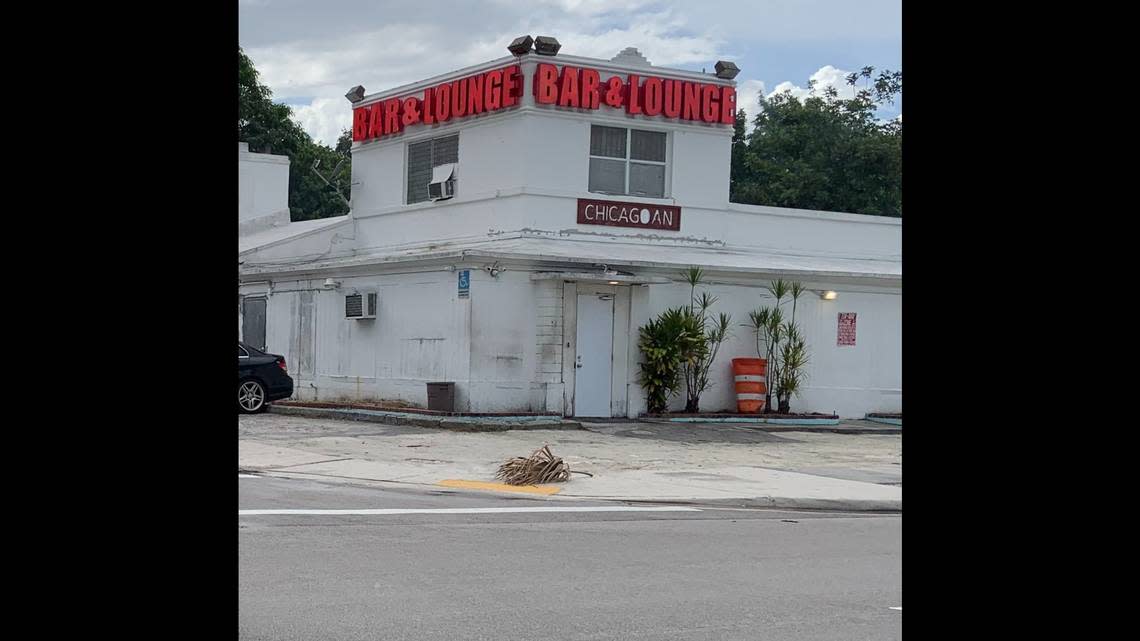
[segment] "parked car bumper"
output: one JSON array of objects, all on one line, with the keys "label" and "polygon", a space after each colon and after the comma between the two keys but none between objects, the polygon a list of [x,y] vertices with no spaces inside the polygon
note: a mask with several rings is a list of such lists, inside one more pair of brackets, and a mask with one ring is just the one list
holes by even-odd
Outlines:
[{"label": "parked car bumper", "polygon": [[266,400],[271,401],[283,399],[291,397],[293,394],[293,384],[291,380],[284,383],[276,383],[267,389]]}]

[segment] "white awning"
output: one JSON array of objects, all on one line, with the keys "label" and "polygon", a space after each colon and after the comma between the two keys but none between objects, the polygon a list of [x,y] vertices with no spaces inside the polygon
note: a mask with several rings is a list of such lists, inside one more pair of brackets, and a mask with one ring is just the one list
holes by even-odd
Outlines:
[{"label": "white awning", "polygon": [[448,163],[450,164],[441,165],[433,168],[432,184],[445,182],[451,179],[453,176],[456,165],[455,163]]},{"label": "white awning", "polygon": [[560,280],[580,282],[592,282],[612,284],[637,284],[641,285],[658,284],[667,284],[673,282],[669,279],[657,276],[639,276],[624,274],[607,275],[601,272],[582,272],[559,271],[555,272],[537,272],[530,275],[531,280]]}]

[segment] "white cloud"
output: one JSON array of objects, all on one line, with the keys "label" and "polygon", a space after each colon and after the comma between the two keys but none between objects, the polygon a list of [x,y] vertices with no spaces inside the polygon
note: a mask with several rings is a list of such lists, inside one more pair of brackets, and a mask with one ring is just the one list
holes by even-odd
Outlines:
[{"label": "white cloud", "polygon": [[[527,4],[529,9],[548,8],[556,8],[568,14],[575,15],[593,16],[606,13],[619,12],[630,12],[649,4],[654,0],[529,0]],[[518,7],[518,0],[493,0],[493,4],[509,7]]]},{"label": "white cloud", "polygon": [[[413,25],[404,24],[348,35],[331,42],[300,40],[246,49],[261,77],[261,81],[273,89],[275,99],[314,97],[311,103],[293,107],[295,118],[314,139],[331,145],[335,143],[341,128],[351,123],[351,110],[343,95],[352,85],[363,84],[369,94],[504,56],[505,44],[517,35],[518,30],[506,31],[469,42],[459,50],[447,50],[436,45],[452,39],[442,26],[427,24]],[[626,28],[613,28],[591,32],[588,24],[570,20],[556,29],[561,43],[573,43],[572,50],[564,44],[563,52],[581,56],[609,59],[628,46],[637,46],[643,55],[657,66],[693,64],[717,59],[720,43],[705,35],[682,35],[683,21],[665,11],[648,17]]]},{"label": "white cloud", "polygon": [[[854,98],[857,89],[847,84],[846,77],[852,72],[842,70],[830,65],[825,65],[810,76],[809,80],[815,80],[814,95],[822,96],[827,87],[833,87],[837,90],[839,98]],[[802,100],[812,94],[812,91],[805,87],[800,87],[789,81],[784,81],[775,86],[772,90],[772,94],[787,92]]]},{"label": "white cloud", "polygon": [[[894,0],[710,0],[696,5],[689,0],[530,0],[522,6],[515,0],[455,0],[436,10],[424,10],[425,5],[387,0],[340,0],[331,5],[313,0],[239,0],[239,41],[278,100],[289,99],[297,119],[314,138],[331,145],[351,119],[351,109],[343,94],[352,86],[362,84],[370,94],[507,55],[506,44],[521,34],[557,36],[565,54],[608,59],[632,45],[655,65],[709,70],[717,59],[737,61],[751,76],[738,84],[739,105],[752,114],[757,110],[756,93],[770,85],[759,79],[766,71],[748,58],[759,43],[794,43],[799,51],[838,40],[875,42],[899,37],[899,2]],[[841,70],[827,65],[815,73],[820,89],[830,84],[847,91]],[[786,80],[775,87],[804,96],[806,89]]]},{"label": "white cloud", "polygon": [[[855,87],[847,84],[846,78],[851,72],[842,70],[830,65],[826,65],[811,75],[810,80],[815,80],[814,95],[822,97],[827,87],[835,87],[840,99],[847,99],[854,98],[857,91],[867,88],[867,80],[860,78]],[[789,81],[784,81],[775,86],[769,95],[786,92],[802,100],[814,93],[807,88],[799,86]],[[889,103],[881,105],[877,110],[876,116],[881,121],[893,119],[892,114],[898,113],[897,119],[901,122],[900,104],[897,98],[894,104]]]},{"label": "white cloud", "polygon": [[605,59],[610,59],[626,47],[635,46],[646,59],[656,66],[672,66],[715,61],[721,45],[716,39],[705,35],[683,35],[678,32],[678,23],[667,16],[659,16],[622,29],[610,29],[600,33],[567,31],[564,42],[573,42],[573,49],[565,52],[574,55]]},{"label": "white cloud", "polygon": [[311,104],[293,107],[294,119],[317,141],[335,147],[337,141],[343,130],[351,128],[351,111],[346,100],[342,97],[338,100],[326,98],[316,98]]},{"label": "white cloud", "polygon": [[762,80],[754,79],[750,79],[737,82],[737,109],[744,109],[748,114],[753,115],[759,108],[759,98],[761,94],[766,94],[766,85]]},{"label": "white cloud", "polygon": [[272,88],[276,97],[311,96],[331,93],[340,97],[352,86],[363,83],[370,92],[420,79],[434,60],[442,57],[440,52],[432,50],[432,44],[441,34],[435,33],[430,25],[392,25],[376,30],[356,33],[329,43],[316,43],[309,41],[293,41],[266,47],[251,48],[246,51],[261,75],[261,80]]}]

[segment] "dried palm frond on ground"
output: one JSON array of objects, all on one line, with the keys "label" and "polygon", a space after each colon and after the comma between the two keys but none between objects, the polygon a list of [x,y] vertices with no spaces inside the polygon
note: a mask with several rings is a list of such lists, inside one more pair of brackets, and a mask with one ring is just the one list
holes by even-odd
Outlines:
[{"label": "dried palm frond on ground", "polygon": [[[534,451],[529,457],[516,457],[508,460],[499,467],[496,477],[508,485],[530,485],[546,483],[567,481],[571,472],[567,464],[560,458],[553,455],[547,445]],[[576,472],[581,474],[592,475],[584,472]]]}]

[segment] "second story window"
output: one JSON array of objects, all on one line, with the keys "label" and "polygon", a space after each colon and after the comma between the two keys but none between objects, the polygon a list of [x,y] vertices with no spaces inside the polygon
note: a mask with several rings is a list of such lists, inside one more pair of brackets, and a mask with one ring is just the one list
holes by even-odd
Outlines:
[{"label": "second story window", "polygon": [[409,144],[407,159],[407,204],[411,204],[431,200],[432,196],[429,192],[429,186],[440,172],[434,170],[438,168],[449,168],[454,171],[454,166],[458,161],[458,134],[446,136]]},{"label": "second story window", "polygon": [[605,194],[639,196],[663,198],[665,193],[666,157],[666,133],[662,132],[593,125],[591,129],[589,183],[588,191]]}]

